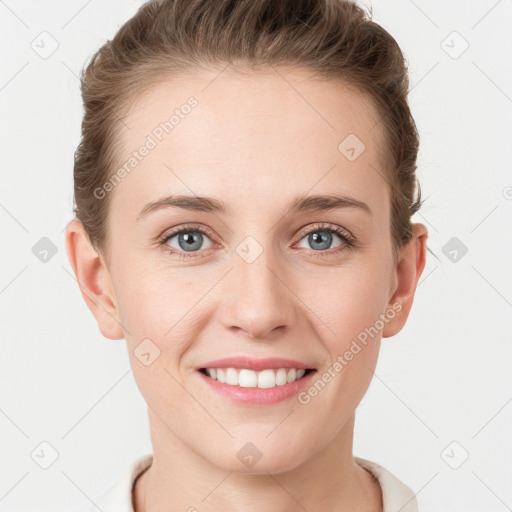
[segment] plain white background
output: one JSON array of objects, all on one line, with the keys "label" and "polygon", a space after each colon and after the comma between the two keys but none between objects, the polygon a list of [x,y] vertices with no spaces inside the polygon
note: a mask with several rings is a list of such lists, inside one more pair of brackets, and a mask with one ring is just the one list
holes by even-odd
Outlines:
[{"label": "plain white background", "polygon": [[[429,246],[439,258],[430,255],[407,326],[396,337],[384,340],[374,379],[358,409],[353,453],[384,465],[415,491],[421,512],[474,511],[499,512],[512,509],[512,380],[511,376],[512,250],[512,32],[512,1],[373,0],[373,18],[395,37],[407,57],[411,78],[410,103],[421,137],[418,173],[426,202],[415,220],[425,223],[430,229]],[[73,153],[79,141],[82,108],[77,75],[88,59],[143,2],[120,0],[24,1],[0,0],[0,35],[2,58],[0,77],[1,138],[0,165],[0,217],[3,245],[0,255],[1,352],[0,363],[0,509],[5,512],[87,510],[120,476],[127,464],[140,455],[151,452],[146,407],[133,379],[124,342],[104,339],[84,302],[66,257],[63,229],[72,216]],[[46,236],[56,247],[45,263],[37,257],[38,244]]]}]

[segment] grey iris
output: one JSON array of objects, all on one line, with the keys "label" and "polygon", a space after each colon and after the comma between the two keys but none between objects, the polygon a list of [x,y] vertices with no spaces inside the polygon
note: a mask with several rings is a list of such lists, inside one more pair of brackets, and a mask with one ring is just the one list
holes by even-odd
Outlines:
[{"label": "grey iris", "polygon": [[192,251],[200,249],[203,239],[202,233],[196,231],[192,232],[182,233],[178,235],[178,242],[181,248],[186,251]]},{"label": "grey iris", "polygon": [[320,247],[316,247],[319,249],[328,249],[332,241],[332,234],[326,231],[318,231],[320,232],[311,233],[308,238],[308,240],[312,247],[315,248],[314,243],[318,243],[320,239],[320,244],[324,244]]}]

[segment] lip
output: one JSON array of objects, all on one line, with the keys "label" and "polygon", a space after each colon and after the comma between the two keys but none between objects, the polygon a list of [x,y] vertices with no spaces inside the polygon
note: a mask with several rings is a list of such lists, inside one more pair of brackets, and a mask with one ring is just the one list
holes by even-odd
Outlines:
[{"label": "lip", "polygon": [[240,356],[224,358],[208,362],[196,368],[198,370],[205,368],[229,368],[242,369],[244,368],[256,371],[267,369],[292,368],[301,369],[314,369],[313,367],[301,362],[295,360],[275,357],[258,359]]},{"label": "lip", "polygon": [[[276,404],[297,395],[301,390],[310,385],[313,377],[317,374],[316,370],[310,372],[306,374],[299,380],[270,388],[259,388],[243,387],[221,383],[198,370],[194,373],[196,373],[211,390],[221,395],[230,399],[236,403],[249,406],[260,406]],[[216,366],[220,368],[225,366]],[[304,365],[300,366],[305,368]]]}]

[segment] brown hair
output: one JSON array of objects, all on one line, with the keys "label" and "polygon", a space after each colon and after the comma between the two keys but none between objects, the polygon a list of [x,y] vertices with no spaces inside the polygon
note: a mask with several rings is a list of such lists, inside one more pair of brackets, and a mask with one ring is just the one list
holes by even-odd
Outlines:
[{"label": "brown hair", "polygon": [[312,70],[322,77],[339,80],[372,99],[383,125],[385,141],[383,170],[391,195],[391,236],[395,258],[399,247],[411,239],[411,215],[421,207],[421,191],[415,175],[419,137],[407,100],[409,81],[405,58],[395,39],[379,25],[360,7],[348,0],[151,0],[142,5],[134,16],[123,25],[112,40],[108,40],[94,55],[81,76],[81,88],[84,107],[81,141],[75,153],[74,174],[75,215],[83,224],[92,244],[105,253],[108,247],[107,221],[110,194],[99,200],[95,191],[107,181],[120,161],[117,152],[116,136],[122,128],[122,118],[135,98],[152,85],[198,67],[223,67],[229,63],[240,69],[280,65],[289,65]]}]

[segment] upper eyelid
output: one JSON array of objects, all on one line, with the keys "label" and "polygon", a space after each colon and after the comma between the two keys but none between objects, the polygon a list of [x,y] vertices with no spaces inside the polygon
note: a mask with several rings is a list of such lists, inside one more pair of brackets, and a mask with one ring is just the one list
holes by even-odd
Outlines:
[{"label": "upper eyelid", "polygon": [[186,225],[176,229],[176,230],[171,229],[169,232],[165,232],[162,236],[159,237],[159,241],[163,242],[169,238],[173,237],[183,232],[198,231],[211,236],[213,232],[210,229],[203,226],[190,224],[192,225]]},{"label": "upper eyelid", "polygon": [[324,230],[328,231],[337,232],[341,231],[343,233],[347,235],[347,238],[354,237],[347,229],[337,225],[329,223],[323,222],[316,222],[318,223],[309,224],[305,226],[299,230],[299,234],[305,233],[306,234],[312,232]]}]

